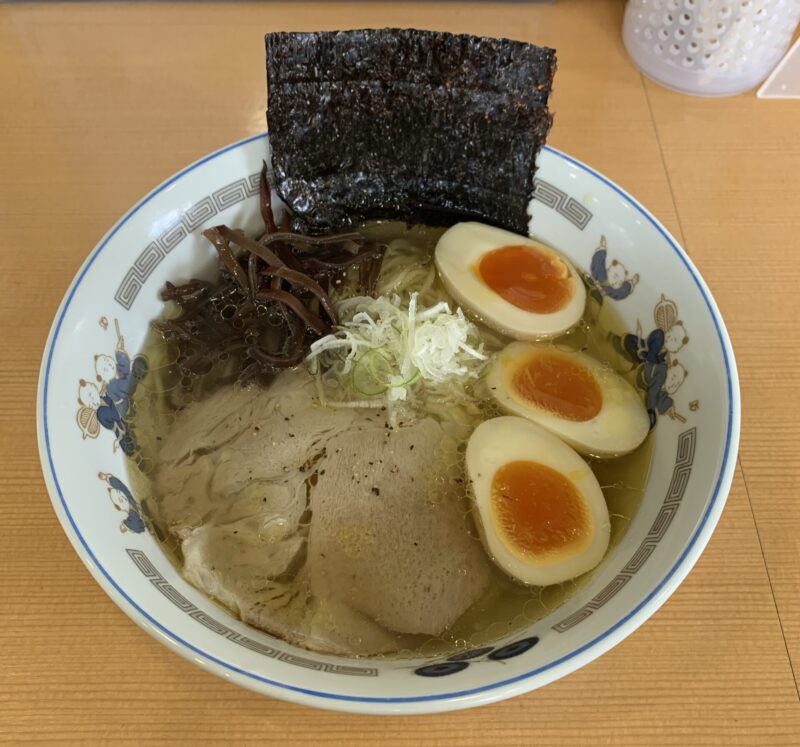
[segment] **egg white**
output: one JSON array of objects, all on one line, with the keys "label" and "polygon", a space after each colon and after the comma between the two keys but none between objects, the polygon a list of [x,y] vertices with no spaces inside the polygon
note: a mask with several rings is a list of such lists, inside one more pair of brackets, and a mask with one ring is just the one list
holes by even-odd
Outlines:
[{"label": "egg white", "polygon": [[[530,419],[553,433],[582,454],[603,457],[619,456],[635,450],[646,438],[650,426],[649,417],[640,396],[632,386],[608,366],[584,353],[561,351],[549,345],[513,342],[501,351],[491,365],[486,380],[491,394],[505,412]],[[598,415],[587,421],[572,421],[539,407],[519,394],[511,382],[516,369],[531,356],[540,353],[562,357],[588,370],[599,386],[602,393],[602,405]]]},{"label": "egg white", "polygon": [[[573,265],[562,255],[551,248],[533,240],[502,229],[475,222],[465,222],[454,225],[441,236],[435,250],[435,263],[445,288],[464,309],[489,326],[511,337],[526,340],[540,340],[552,338],[571,328],[583,315],[586,298],[585,287]],[[532,246],[563,261],[573,279],[573,293],[566,305],[555,312],[542,314],[526,311],[507,301],[488,286],[479,276],[474,267],[486,253],[507,246]]]},{"label": "egg white", "polygon": [[[605,500],[597,480],[589,467],[577,453],[556,437],[529,420],[512,416],[502,416],[482,422],[470,437],[466,452],[466,466],[473,493],[474,514],[486,552],[505,573],[526,584],[542,586],[564,582],[585,573],[598,565],[606,553],[610,537],[610,522]],[[511,547],[497,529],[492,512],[492,491],[494,476],[503,465],[515,461],[534,461],[545,465],[558,472],[573,484],[584,503],[591,527],[589,539],[582,547],[561,549],[535,558]]]}]

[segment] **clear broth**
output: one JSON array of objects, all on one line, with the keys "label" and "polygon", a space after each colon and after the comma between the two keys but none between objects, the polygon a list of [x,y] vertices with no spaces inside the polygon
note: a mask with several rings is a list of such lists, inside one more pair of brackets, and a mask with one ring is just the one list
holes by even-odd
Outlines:
[{"label": "clear broth", "polygon": [[[163,518],[159,499],[152,489],[150,477],[158,463],[162,436],[174,422],[177,411],[202,398],[215,386],[215,380],[230,375],[229,362],[220,361],[212,372],[191,382],[181,381],[174,366],[175,354],[157,331],[150,331],[141,352],[149,361],[149,372],[133,394],[128,421],[136,440],[137,450],[129,460],[131,485],[150,529],[173,564],[180,570],[183,564],[180,547]],[[514,581],[491,563],[491,581],[485,594],[439,637],[397,636],[398,652],[378,656],[398,657],[439,655],[490,643],[504,636],[526,628],[554,611],[589,581],[596,570],[562,584],[544,587],[528,587]],[[623,538],[638,508],[647,480],[652,454],[652,432],[634,453],[614,459],[587,459],[604,492],[611,521],[610,552]],[[587,296],[587,310],[581,323],[551,344],[561,349],[584,350],[624,375],[627,369],[609,341],[611,334],[619,335],[628,331],[613,308]],[[423,227],[406,228],[397,224],[373,224],[362,229],[372,237],[380,239],[406,238],[425,249],[431,262],[433,248],[442,230]],[[465,529],[479,542],[466,493],[463,498]],[[482,404],[482,419],[500,414],[493,403],[487,401]]]}]

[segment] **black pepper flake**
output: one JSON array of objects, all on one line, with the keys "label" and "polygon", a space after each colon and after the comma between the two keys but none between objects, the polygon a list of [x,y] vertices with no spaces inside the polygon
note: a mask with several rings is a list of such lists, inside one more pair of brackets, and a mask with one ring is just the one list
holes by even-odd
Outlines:
[{"label": "black pepper flake", "polygon": [[377,496],[381,495],[380,494],[380,492],[379,488],[375,487],[372,488],[372,493]]},{"label": "black pepper flake", "polygon": [[410,451],[414,449],[414,445],[413,444],[409,446],[409,449]]},{"label": "black pepper flake", "polygon": [[294,436],[296,435],[292,433],[288,433],[288,436],[292,438],[296,437]]}]

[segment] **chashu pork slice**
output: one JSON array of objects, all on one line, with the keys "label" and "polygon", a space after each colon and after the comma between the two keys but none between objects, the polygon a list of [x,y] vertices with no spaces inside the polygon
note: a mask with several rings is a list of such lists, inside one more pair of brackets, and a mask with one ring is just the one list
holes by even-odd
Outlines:
[{"label": "chashu pork slice", "polygon": [[191,583],[242,616],[249,610],[274,579],[291,572],[295,564],[301,560],[306,538],[298,531],[290,536],[272,541],[265,535],[259,517],[254,516],[223,526],[206,525],[180,531],[184,563],[183,576]]},{"label": "chashu pork slice", "polygon": [[162,514],[181,543],[184,577],[194,586],[225,605],[247,623],[308,649],[335,654],[377,654],[412,645],[336,599],[312,597],[305,564],[308,514],[308,479],[314,464],[323,456],[330,441],[352,426],[354,417],[372,425],[372,415],[321,407],[315,399],[310,377],[302,370],[281,374],[269,389],[228,387],[184,409],[165,439],[154,487]]},{"label": "chashu pork slice", "polygon": [[348,433],[320,460],[318,481],[311,494],[312,519],[309,533],[308,562],[313,594],[322,597],[329,596],[366,615],[384,627],[400,633],[440,635],[485,591],[490,577],[489,562],[478,540],[469,534],[459,486],[457,444],[436,421],[428,418],[395,430],[375,426]]},{"label": "chashu pork slice", "polygon": [[260,515],[264,522],[282,520],[288,532],[295,529],[307,505],[305,468],[323,455],[327,441],[350,426],[354,417],[352,411],[328,409],[319,405],[314,396],[313,380],[304,370],[286,372],[278,377],[269,389],[230,387],[221,389],[206,399],[192,404],[179,414],[174,425],[166,435],[154,481],[154,493],[160,505],[160,513],[174,531],[207,523],[225,523],[253,515]]},{"label": "chashu pork slice", "polygon": [[416,637],[401,636],[386,629],[367,616],[357,611],[334,597],[312,595],[310,587],[310,570],[306,564],[290,583],[274,582],[265,588],[253,604],[240,612],[243,621],[296,645],[322,653],[341,655],[373,655],[393,652],[406,648],[412,648],[422,643]]},{"label": "chashu pork slice", "polygon": [[307,566],[303,565],[305,538],[299,533],[273,543],[261,543],[256,532],[249,532],[239,524],[227,528],[203,527],[187,531],[183,544],[185,578],[197,588],[225,605],[247,623],[290,643],[323,653],[343,655],[373,655],[413,647],[416,641],[390,632],[366,616],[334,598],[312,596],[310,589]]},{"label": "chashu pork slice", "polygon": [[453,478],[458,476],[456,443],[431,419],[395,430],[387,429],[374,412],[322,408],[312,395],[306,372],[287,372],[268,390],[227,389],[185,409],[167,436],[154,486],[161,512],[181,542],[186,580],[240,615],[245,622],[308,649],[335,654],[376,654],[414,648],[423,640],[415,634],[438,634],[452,623],[483,591],[489,578],[488,563],[478,541],[469,535]]}]

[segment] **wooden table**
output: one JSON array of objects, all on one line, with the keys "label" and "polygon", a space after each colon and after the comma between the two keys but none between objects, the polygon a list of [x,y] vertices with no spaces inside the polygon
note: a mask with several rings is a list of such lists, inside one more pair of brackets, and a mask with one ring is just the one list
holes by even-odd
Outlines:
[{"label": "wooden table", "polygon": [[[623,744],[627,745],[800,744],[800,424],[796,398],[800,382],[800,295],[800,102],[758,101],[753,94],[715,101],[675,95],[644,79],[630,64],[620,40],[622,1],[595,0],[538,6],[519,3],[328,3],[9,5],[0,7],[0,340],[0,642],[0,739],[145,742],[261,740],[266,744],[435,745]],[[744,413],[739,467],[725,514],[702,559],[675,595],[643,628],[590,666],[543,689],[493,706],[448,715],[378,719],[314,711],[240,690],[174,656],[133,624],[105,595],[82,566],[56,521],[41,476],[35,436],[34,400],[41,352],[54,311],[74,272],[107,227],[154,184],[205,153],[264,128],[263,32],[275,29],[340,28],[383,25],[414,26],[519,38],[554,46],[559,54],[552,143],[602,171],[641,199],[682,241],[712,288],[729,325],[740,367]]]}]

